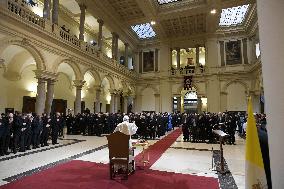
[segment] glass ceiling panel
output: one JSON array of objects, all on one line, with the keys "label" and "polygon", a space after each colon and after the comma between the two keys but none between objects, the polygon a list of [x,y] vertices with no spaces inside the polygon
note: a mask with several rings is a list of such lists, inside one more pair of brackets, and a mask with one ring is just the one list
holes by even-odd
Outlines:
[{"label": "glass ceiling panel", "polygon": [[165,4],[172,3],[179,1],[182,1],[180,0],[157,0],[159,5]]},{"label": "glass ceiling panel", "polygon": [[219,26],[235,26],[242,23],[243,22],[249,7],[249,3],[248,5],[245,5],[234,7],[223,9],[222,10],[220,19]]},{"label": "glass ceiling panel", "polygon": [[150,23],[144,23],[146,24],[142,24],[131,26],[132,30],[136,33],[140,40],[141,39],[147,39],[152,38],[156,36],[156,34],[153,29]]}]

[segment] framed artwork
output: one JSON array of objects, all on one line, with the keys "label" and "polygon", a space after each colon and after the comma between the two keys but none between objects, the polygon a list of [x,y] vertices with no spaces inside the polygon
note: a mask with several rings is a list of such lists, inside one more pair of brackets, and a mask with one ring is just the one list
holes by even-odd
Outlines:
[{"label": "framed artwork", "polygon": [[226,42],[225,48],[226,60],[226,65],[242,64],[241,47],[241,41],[239,40],[237,41],[232,41]]},{"label": "framed artwork", "polygon": [[154,51],[151,51],[147,52],[143,52],[143,72],[150,72],[154,71]]}]

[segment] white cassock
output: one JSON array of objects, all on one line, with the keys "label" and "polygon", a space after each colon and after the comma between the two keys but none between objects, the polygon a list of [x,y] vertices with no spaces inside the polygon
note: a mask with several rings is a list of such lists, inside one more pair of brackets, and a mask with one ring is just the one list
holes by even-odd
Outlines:
[{"label": "white cassock", "polygon": [[[118,131],[127,135],[131,135],[130,136],[136,133],[138,128],[135,123],[130,123],[126,121],[123,122],[118,124],[115,129],[114,132]],[[130,137],[129,145],[130,149],[132,146],[132,141]]]}]

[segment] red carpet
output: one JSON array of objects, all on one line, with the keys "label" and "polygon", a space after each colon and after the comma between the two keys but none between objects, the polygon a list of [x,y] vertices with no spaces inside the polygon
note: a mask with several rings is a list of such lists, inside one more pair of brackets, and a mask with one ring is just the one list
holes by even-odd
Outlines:
[{"label": "red carpet", "polygon": [[[91,162],[79,161],[75,160],[40,172],[0,187],[0,189],[80,189],[155,189],[174,189],[172,188],[181,189],[219,189],[218,179],[209,177],[205,177],[175,173],[151,170],[149,168],[153,165],[181,134],[181,130],[177,129],[161,140],[157,141],[154,145],[150,146],[146,151],[146,156],[149,152],[150,164],[145,169],[141,170],[138,169],[133,175],[129,176],[129,180],[109,180],[109,165],[101,164]],[[137,163],[142,158],[142,154],[138,154],[135,158]]]},{"label": "red carpet", "polygon": [[[162,155],[176,140],[181,134],[182,132],[180,128],[175,130],[174,131],[166,136],[162,139],[158,141],[154,144],[149,147],[149,148],[145,150],[145,154],[146,160],[149,153],[149,159],[150,163],[144,168],[150,168]],[[142,152],[135,157],[135,161],[138,166],[141,165],[140,161],[142,158]]]},{"label": "red carpet", "polygon": [[218,183],[217,179],[197,176],[173,173],[149,170],[138,170],[126,180],[109,180],[109,169],[108,165],[94,163],[90,162],[78,161],[75,160],[38,173],[24,178],[15,182],[0,187],[0,189],[174,189],[219,189]]}]

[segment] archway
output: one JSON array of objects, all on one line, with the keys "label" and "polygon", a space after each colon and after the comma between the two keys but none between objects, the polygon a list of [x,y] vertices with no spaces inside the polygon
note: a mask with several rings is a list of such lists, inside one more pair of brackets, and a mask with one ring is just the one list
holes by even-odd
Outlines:
[{"label": "archway", "polygon": [[5,108],[10,108],[11,110],[23,112],[35,112],[35,97],[37,93],[37,79],[35,78],[35,74],[33,70],[36,70],[43,67],[43,61],[37,61],[38,57],[42,57],[38,54],[36,54],[37,58],[28,50],[24,47],[17,45],[12,44],[7,46],[1,49],[1,57],[4,61],[0,69],[0,87],[6,90],[0,90],[0,97],[1,95],[0,104],[0,111],[4,113],[7,109]]},{"label": "archway", "polygon": [[182,112],[191,113],[197,113],[198,111],[198,102],[199,104],[197,96],[197,92],[194,87],[190,90],[182,90],[181,93],[181,110]]},{"label": "archway", "polygon": [[107,77],[106,77],[102,79],[101,88],[102,86],[101,97],[101,111],[104,112],[110,112],[110,107],[111,97],[110,90],[112,90],[111,83]]},{"label": "archway", "polygon": [[[61,112],[65,114],[67,110],[72,110],[73,112],[76,94],[76,90],[74,86],[73,85],[73,81],[76,78],[75,73],[72,67],[68,64],[64,62],[62,62],[57,68],[57,70],[58,76],[54,86],[54,97],[52,105],[51,112]],[[81,95],[82,98],[85,95]]]}]

